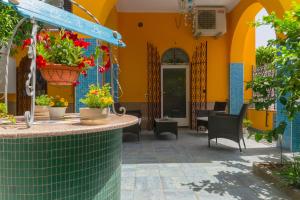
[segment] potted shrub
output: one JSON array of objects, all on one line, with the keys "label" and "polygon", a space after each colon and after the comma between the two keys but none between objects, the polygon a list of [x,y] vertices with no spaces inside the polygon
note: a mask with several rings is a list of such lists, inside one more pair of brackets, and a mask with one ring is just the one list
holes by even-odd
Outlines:
[{"label": "potted shrub", "polygon": [[[85,50],[89,47],[90,43],[84,41],[84,39],[79,38],[77,34],[71,32],[65,31],[61,31],[58,37],[52,36],[45,32],[43,32],[37,35],[37,57],[36,61],[37,63],[37,67],[40,71],[44,79],[47,80],[48,84],[55,85],[72,85],[77,82],[77,80],[80,74],[86,75],[89,68],[95,66],[94,55],[87,57],[85,55]],[[32,42],[31,39],[26,39],[24,43],[23,47],[29,46]]]},{"label": "potted shrub", "polygon": [[16,123],[16,119],[15,118],[13,115],[9,115],[7,109],[7,107],[5,103],[0,103],[0,124],[9,123],[14,123],[12,124]]},{"label": "potted shrub", "polygon": [[79,101],[88,107],[86,108],[81,108],[80,111],[80,116],[81,122],[82,124],[91,125],[98,125],[105,124],[109,122],[110,106],[114,103],[113,98],[110,92],[110,87],[108,83],[101,88],[100,87],[95,85],[91,85],[89,88],[89,91],[84,98]]},{"label": "potted shrub", "polygon": [[66,112],[67,106],[68,108],[68,103],[66,99],[59,97],[61,96],[57,96],[53,98],[52,96],[49,109],[50,113],[50,119],[62,119],[64,116]]},{"label": "potted shrub", "polygon": [[36,119],[39,120],[49,120],[50,115],[49,114],[49,106],[52,100],[48,95],[41,95],[37,97],[36,98],[35,104],[36,104],[35,110],[35,114],[34,114]]}]

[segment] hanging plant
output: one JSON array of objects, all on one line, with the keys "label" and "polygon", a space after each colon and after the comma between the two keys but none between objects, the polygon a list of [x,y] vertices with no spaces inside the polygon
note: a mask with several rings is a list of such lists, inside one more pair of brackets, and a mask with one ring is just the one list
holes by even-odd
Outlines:
[{"label": "hanging plant", "polygon": [[100,73],[104,73],[108,71],[110,69],[111,65],[110,55],[110,51],[108,47],[104,45],[103,45],[98,49],[97,47],[96,52],[97,57],[101,56],[101,63],[99,67],[99,71]]},{"label": "hanging plant", "polygon": [[[56,85],[74,85],[77,81],[80,74],[81,73],[86,76],[88,69],[95,66],[95,61],[94,55],[87,57],[85,55],[85,50],[89,47],[90,43],[86,42],[83,38],[79,38],[78,34],[66,31],[61,31],[58,37],[56,37],[46,32],[43,32],[37,35],[37,57],[36,59],[37,67],[41,72],[44,79],[48,81],[49,84]],[[33,42],[30,38],[23,41],[23,48],[27,47]]]}]

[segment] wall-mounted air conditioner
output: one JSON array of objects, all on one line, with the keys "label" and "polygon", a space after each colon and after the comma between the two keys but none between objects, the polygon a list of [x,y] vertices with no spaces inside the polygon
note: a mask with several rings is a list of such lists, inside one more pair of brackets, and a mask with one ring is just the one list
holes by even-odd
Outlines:
[{"label": "wall-mounted air conditioner", "polygon": [[227,29],[226,10],[226,8],[222,7],[194,7],[193,14],[194,18],[193,19],[193,32],[195,37],[206,36],[213,36],[218,37],[226,33]]}]

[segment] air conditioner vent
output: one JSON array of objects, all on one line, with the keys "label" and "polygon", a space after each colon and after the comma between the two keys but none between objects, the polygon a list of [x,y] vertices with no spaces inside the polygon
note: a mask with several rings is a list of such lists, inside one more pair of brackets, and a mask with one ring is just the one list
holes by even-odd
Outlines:
[{"label": "air conditioner vent", "polygon": [[193,32],[195,37],[197,38],[200,36],[210,36],[219,37],[224,34],[226,33],[227,29],[226,12],[226,8],[222,7],[194,7],[193,10]]},{"label": "air conditioner vent", "polygon": [[216,29],[216,10],[199,10],[198,13],[198,27],[201,29]]}]

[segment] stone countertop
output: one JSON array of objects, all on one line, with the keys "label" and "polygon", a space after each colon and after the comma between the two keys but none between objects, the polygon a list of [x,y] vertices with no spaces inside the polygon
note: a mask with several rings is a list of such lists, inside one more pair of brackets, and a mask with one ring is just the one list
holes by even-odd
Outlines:
[{"label": "stone countertop", "polygon": [[138,118],[134,116],[126,115],[122,116],[110,115],[110,119],[108,124],[102,125],[93,126],[81,125],[79,115],[75,114],[70,114],[65,117],[65,119],[56,121],[41,121],[35,122],[31,128],[27,128],[26,124],[22,120],[22,118],[17,117],[17,123],[14,125],[0,125],[0,138],[29,138],[44,137],[61,136],[81,134],[85,134],[101,132],[124,128],[138,123]]}]

